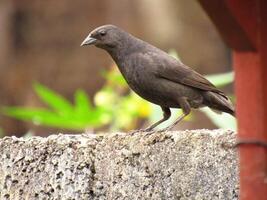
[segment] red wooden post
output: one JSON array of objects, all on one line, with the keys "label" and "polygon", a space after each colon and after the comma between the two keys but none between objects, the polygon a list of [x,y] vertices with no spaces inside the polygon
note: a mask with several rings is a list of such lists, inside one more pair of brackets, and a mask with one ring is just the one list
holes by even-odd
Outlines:
[{"label": "red wooden post", "polygon": [[[248,140],[250,139],[263,141],[267,142],[267,1],[263,0],[198,0],[209,15],[217,27],[222,36],[226,42],[233,50],[233,62],[235,73],[235,92],[237,99],[237,103],[238,135],[240,139]],[[240,187],[241,191],[240,196],[241,200],[267,200],[267,149],[263,147],[255,145],[242,145],[240,148]]]},{"label": "red wooden post", "polygon": [[[236,95],[239,102],[237,104],[237,114],[239,126],[238,133],[240,139],[252,139],[264,141],[264,137],[266,128],[266,121],[267,123],[265,112],[263,107],[267,102],[263,93],[264,90],[263,85],[263,74],[262,67],[258,53],[250,53],[234,52],[234,66],[236,74]],[[266,151],[263,147],[252,145],[244,145],[240,147],[240,178],[241,200],[248,200],[255,199],[260,200],[267,199],[266,166]]]}]

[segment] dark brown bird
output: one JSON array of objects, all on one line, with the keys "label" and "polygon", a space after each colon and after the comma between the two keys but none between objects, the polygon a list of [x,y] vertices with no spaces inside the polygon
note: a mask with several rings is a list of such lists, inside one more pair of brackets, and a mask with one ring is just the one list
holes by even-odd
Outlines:
[{"label": "dark brown bird", "polygon": [[169,119],[171,115],[170,108],[181,108],[183,113],[173,124],[162,130],[163,131],[171,129],[186,116],[190,113],[191,108],[198,108],[207,106],[215,110],[228,113],[234,116],[235,113],[234,108],[226,95],[201,75],[178,60],[172,57],[165,52],[139,39],[119,28],[113,25],[105,25],[97,28],[91,32],[89,34],[82,43],[81,46],[90,45],[94,45],[107,51],[116,63],[120,71],[132,90],[134,90],[137,94],[150,102],[161,106],[163,113],[163,118],[154,124],[148,127],[145,131],[150,131],[152,130],[161,123]]}]

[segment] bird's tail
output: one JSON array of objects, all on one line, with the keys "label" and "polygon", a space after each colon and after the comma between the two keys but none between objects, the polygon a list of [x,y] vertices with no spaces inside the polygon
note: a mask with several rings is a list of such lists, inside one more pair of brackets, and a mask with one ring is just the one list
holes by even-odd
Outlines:
[{"label": "bird's tail", "polygon": [[209,91],[205,92],[203,92],[203,96],[205,100],[205,105],[206,105],[213,109],[217,111],[225,112],[230,114],[233,116],[235,116],[235,110],[233,105],[229,99],[228,97],[227,97],[223,94],[213,92]]}]

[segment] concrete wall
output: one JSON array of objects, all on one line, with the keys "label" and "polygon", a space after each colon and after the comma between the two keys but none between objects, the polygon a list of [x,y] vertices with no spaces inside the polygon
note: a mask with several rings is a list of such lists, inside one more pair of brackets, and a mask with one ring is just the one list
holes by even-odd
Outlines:
[{"label": "concrete wall", "polygon": [[52,135],[46,138],[34,137],[27,139],[12,137],[6,137],[0,140],[0,199],[95,199],[171,199],[192,200],[197,199],[214,200],[218,199],[225,200],[238,199],[239,186],[238,179],[238,163],[236,150],[232,148],[226,148],[221,144],[234,145],[236,134],[230,131],[222,130],[195,130],[191,131],[146,134],[138,133],[132,136],[124,133],[104,136],[89,135]]}]

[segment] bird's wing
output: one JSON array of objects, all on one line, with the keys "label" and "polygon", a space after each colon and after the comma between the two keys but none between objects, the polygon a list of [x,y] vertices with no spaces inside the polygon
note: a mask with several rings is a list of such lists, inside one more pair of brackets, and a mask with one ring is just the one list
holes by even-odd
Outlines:
[{"label": "bird's wing", "polygon": [[223,92],[218,89],[209,81],[201,75],[195,71],[167,54],[166,54],[153,53],[149,55],[152,56],[154,61],[154,63],[157,67],[156,68],[156,76],[178,83],[185,85],[202,90],[215,92],[227,98],[224,94]]}]

